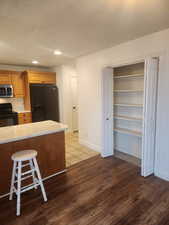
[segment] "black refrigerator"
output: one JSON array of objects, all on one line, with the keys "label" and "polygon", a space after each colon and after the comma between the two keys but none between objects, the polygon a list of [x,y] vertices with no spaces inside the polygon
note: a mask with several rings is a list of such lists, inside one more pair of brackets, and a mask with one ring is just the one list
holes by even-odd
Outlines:
[{"label": "black refrigerator", "polygon": [[59,104],[58,89],[56,85],[48,84],[31,84],[30,87],[30,94],[31,104],[32,118],[32,122],[37,122],[47,120],[51,120],[59,122]]}]

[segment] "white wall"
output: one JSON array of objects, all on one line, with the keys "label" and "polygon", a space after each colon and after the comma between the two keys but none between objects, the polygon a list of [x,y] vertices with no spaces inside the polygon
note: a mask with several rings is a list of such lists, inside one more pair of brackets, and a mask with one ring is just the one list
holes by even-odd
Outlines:
[{"label": "white wall", "polygon": [[72,63],[69,64],[60,66],[53,69],[55,72],[56,70],[57,78],[57,85],[59,89],[59,93],[60,117],[60,121],[63,123],[68,125],[69,131],[72,131],[72,96],[71,77],[73,76],[77,76],[75,65]]},{"label": "white wall", "polygon": [[157,112],[157,126],[156,149],[156,166],[155,171],[156,175],[169,180],[169,134],[168,130],[169,124],[169,103],[168,105],[169,88],[169,29],[150,35],[116,46],[112,48],[103,50],[99,52],[86,56],[80,57],[77,61],[77,71],[79,78],[79,134],[80,142],[98,151],[102,151],[101,124],[101,111],[102,107],[101,92],[101,79],[102,69],[106,66],[111,66],[126,62],[139,60],[149,56],[162,56],[160,59],[159,83]]}]

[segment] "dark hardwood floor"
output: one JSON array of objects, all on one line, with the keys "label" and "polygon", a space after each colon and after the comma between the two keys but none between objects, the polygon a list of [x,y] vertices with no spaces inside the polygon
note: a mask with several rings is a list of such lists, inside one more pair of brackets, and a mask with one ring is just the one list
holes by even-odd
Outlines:
[{"label": "dark hardwood floor", "polygon": [[145,179],[139,175],[140,169],[136,166],[116,158],[111,157],[106,159],[103,159],[98,156],[92,158],[77,164],[71,167],[66,174],[60,175],[45,182],[45,185],[48,196],[48,203],[43,203],[40,191],[30,191],[22,195],[22,214],[19,218],[15,216],[15,199],[11,202],[6,198],[0,200],[0,225],[139,225],[169,225],[169,183],[153,176]]}]

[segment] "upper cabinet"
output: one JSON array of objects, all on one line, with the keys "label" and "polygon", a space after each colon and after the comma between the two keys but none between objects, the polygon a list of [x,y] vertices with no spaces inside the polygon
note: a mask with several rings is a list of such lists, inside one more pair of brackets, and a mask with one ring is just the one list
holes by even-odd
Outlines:
[{"label": "upper cabinet", "polygon": [[11,76],[12,74],[11,78],[12,76],[12,83],[14,91],[14,97],[19,98],[24,97],[25,95],[25,85],[24,74],[23,76],[22,72],[16,72],[12,71]]},{"label": "upper cabinet", "polygon": [[1,70],[0,71],[0,84],[12,84],[11,75],[11,71]]},{"label": "upper cabinet", "polygon": [[0,70],[0,83],[1,85],[10,84],[13,86],[14,93],[14,97],[17,98],[18,98],[24,97],[24,78],[22,74],[22,72]]},{"label": "upper cabinet", "polygon": [[47,72],[31,71],[27,71],[28,79],[29,83],[37,83],[52,84],[56,84],[56,73],[52,72]]},{"label": "upper cabinet", "polygon": [[26,71],[24,72],[25,80],[25,94],[24,103],[25,109],[30,111],[31,110],[30,93],[30,84],[56,84],[56,73],[52,72],[48,72],[34,71]]}]

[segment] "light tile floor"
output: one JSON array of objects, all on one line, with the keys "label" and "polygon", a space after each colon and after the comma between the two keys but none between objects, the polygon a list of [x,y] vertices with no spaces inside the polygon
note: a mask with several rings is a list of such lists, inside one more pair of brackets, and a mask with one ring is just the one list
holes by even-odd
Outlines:
[{"label": "light tile floor", "polygon": [[66,143],[66,167],[68,167],[81,161],[85,160],[94,156],[99,155],[99,153],[86,147],[79,144],[78,139],[78,134],[77,132],[75,133],[66,133],[65,137]]}]

